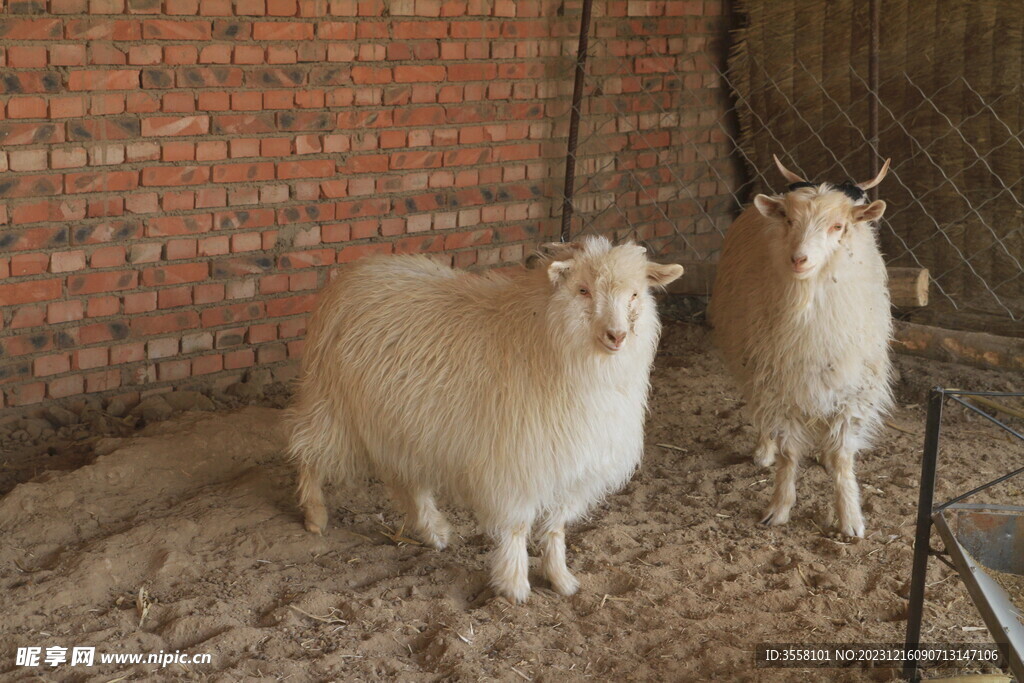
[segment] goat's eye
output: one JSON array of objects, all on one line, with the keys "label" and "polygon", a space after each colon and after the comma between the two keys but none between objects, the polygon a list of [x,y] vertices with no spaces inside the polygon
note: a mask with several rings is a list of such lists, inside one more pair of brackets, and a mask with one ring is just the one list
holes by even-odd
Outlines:
[{"label": "goat's eye", "polygon": [[590,289],[584,286],[579,288],[578,293],[582,296],[590,296]]},{"label": "goat's eye", "polygon": [[830,227],[830,231],[834,233],[842,229],[844,225],[840,223],[836,223]]},{"label": "goat's eye", "polygon": [[636,300],[638,296],[638,292],[633,292],[631,298],[631,300]]}]

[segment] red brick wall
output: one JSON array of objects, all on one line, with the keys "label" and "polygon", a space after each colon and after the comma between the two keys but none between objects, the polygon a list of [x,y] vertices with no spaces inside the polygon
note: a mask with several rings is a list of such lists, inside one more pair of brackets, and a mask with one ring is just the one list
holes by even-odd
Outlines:
[{"label": "red brick wall", "polygon": [[[568,105],[580,1],[546,0],[7,0],[0,15],[0,376],[4,408],[102,391],[132,397],[185,384],[232,381],[255,364],[288,373],[302,346],[305,317],[331,266],[374,252],[428,252],[459,267],[483,267],[520,262],[526,246],[557,233]],[[597,17],[653,16],[631,27],[625,45],[658,33],[658,15],[691,14],[688,32],[721,33],[720,1],[656,2],[597,1]]]}]

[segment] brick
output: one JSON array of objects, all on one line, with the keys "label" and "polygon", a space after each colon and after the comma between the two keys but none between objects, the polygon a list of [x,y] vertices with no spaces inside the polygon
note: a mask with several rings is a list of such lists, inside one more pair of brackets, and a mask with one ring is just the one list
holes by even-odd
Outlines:
[{"label": "brick", "polygon": [[286,162],[279,162],[277,165],[277,177],[280,179],[289,179],[313,177],[323,177],[333,175],[335,171],[335,163],[331,160],[310,160],[308,161]]},{"label": "brick", "polygon": [[71,375],[53,380],[47,384],[47,395],[51,398],[57,399],[84,393],[84,377],[77,375]]},{"label": "brick", "polygon": [[253,27],[253,39],[259,41],[290,41],[309,40],[314,37],[314,25],[310,23],[298,22],[254,22]]},{"label": "brick", "polygon": [[163,362],[157,365],[157,377],[159,381],[172,381],[185,379],[191,375],[191,363],[187,360],[176,360]]},{"label": "brick", "polygon": [[213,224],[213,220],[211,214],[200,214],[187,216],[163,216],[151,219],[146,223],[146,236],[151,237],[160,237],[186,235],[211,231]]},{"label": "brick", "polygon": [[249,115],[231,115],[213,116],[211,124],[211,133],[218,135],[276,133],[277,129],[273,114],[251,114]]},{"label": "brick", "polygon": [[13,357],[43,352],[50,350],[54,347],[52,334],[45,332],[36,332],[15,336],[10,336],[0,341],[0,348],[5,356]]},{"label": "brick", "polygon": [[253,182],[274,179],[274,163],[267,162],[265,163],[250,163],[224,164],[213,166],[213,182],[222,183]]},{"label": "brick", "polygon": [[157,293],[154,291],[125,294],[124,299],[124,314],[135,314],[154,311],[157,307]]},{"label": "brick", "polygon": [[443,21],[395,21],[392,26],[393,37],[399,40],[422,39],[438,39],[447,37],[449,24]]},{"label": "brick", "polygon": [[44,253],[31,253],[29,254],[19,254],[12,256],[10,264],[10,274],[13,276],[27,276],[36,275],[47,272],[47,268],[49,261],[49,255]]},{"label": "brick", "polygon": [[163,59],[163,51],[159,45],[138,45],[129,47],[128,56],[128,63],[132,65],[153,65],[162,63]]},{"label": "brick", "polygon": [[62,293],[63,278],[24,281],[12,284],[0,285],[0,307],[23,304],[56,299],[60,297]]},{"label": "brick", "polygon": [[169,260],[186,259],[196,258],[198,251],[198,241],[195,239],[179,239],[175,240],[168,240],[166,247],[166,258]]},{"label": "brick", "polygon": [[108,90],[132,90],[140,87],[140,70],[75,70],[68,75],[68,89],[74,91],[86,90],[90,92]]},{"label": "brick", "polygon": [[7,390],[7,399],[11,406],[18,407],[41,402],[46,397],[46,384],[41,382],[32,382],[34,383],[19,385]]},{"label": "brick", "polygon": [[265,306],[263,302],[250,302],[203,310],[201,316],[203,327],[209,327],[257,319],[262,318],[265,314]]},{"label": "brick", "polygon": [[181,341],[181,353],[186,354],[213,349],[213,335],[209,332],[201,332],[183,335]]},{"label": "brick", "polygon": [[46,311],[46,322],[49,324],[56,324],[84,319],[84,310],[82,302],[79,300],[56,302],[48,304]]},{"label": "brick", "polygon": [[134,190],[138,185],[138,174],[134,171],[91,172],[70,174],[65,175],[64,180],[65,191],[69,193],[100,192],[120,192]]},{"label": "brick", "polygon": [[76,295],[100,293],[134,288],[138,286],[138,273],[134,271],[123,271],[119,272],[108,272],[79,275],[69,277],[67,282],[69,295]]},{"label": "brick", "polygon": [[157,307],[160,309],[166,309],[192,305],[193,301],[191,288],[186,286],[163,289],[158,291],[158,303]]},{"label": "brick", "polygon": [[16,119],[46,118],[48,107],[47,100],[41,97],[19,97],[8,100],[7,107],[7,118]]},{"label": "brick", "polygon": [[43,144],[64,142],[64,127],[49,123],[0,123],[0,142],[5,146],[32,144]]},{"label": "brick", "polygon": [[200,135],[208,133],[210,121],[208,116],[176,116],[174,117],[154,117],[143,119],[141,126],[141,135],[146,136],[171,136]]},{"label": "brick", "polygon": [[118,314],[120,311],[120,300],[118,296],[101,296],[97,297],[93,297],[87,300],[86,313],[87,317],[104,317]]},{"label": "brick", "polygon": [[45,324],[46,314],[46,308],[43,306],[23,306],[15,309],[9,328],[14,329],[40,327]]},{"label": "brick", "polygon": [[137,362],[145,359],[145,344],[140,342],[115,346],[110,347],[109,363],[113,365],[118,364]]},{"label": "brick", "polygon": [[312,250],[283,253],[279,258],[279,264],[281,268],[287,269],[296,268],[317,267],[334,264],[335,260],[335,249],[321,249],[317,250]]},{"label": "brick", "polygon": [[396,66],[394,69],[394,81],[399,83],[422,82],[437,82],[445,80],[446,70],[445,66]]},{"label": "brick", "polygon": [[189,263],[176,265],[167,265],[156,268],[147,269],[142,272],[142,285],[147,286],[157,286],[202,281],[208,277],[210,268],[208,263]]},{"label": "brick", "polygon": [[124,246],[110,246],[100,248],[95,250],[91,253],[89,261],[92,268],[100,268],[117,267],[125,264],[126,258],[126,252]]},{"label": "brick", "polygon": [[212,24],[208,21],[162,20],[147,20],[142,23],[143,39],[148,40],[172,40],[179,41],[202,40],[208,41],[212,39]]},{"label": "brick", "polygon": [[223,357],[220,355],[209,355],[192,359],[191,371],[193,375],[202,375],[217,372],[223,370]]},{"label": "brick", "polygon": [[76,350],[72,355],[72,367],[77,370],[88,370],[107,366],[109,363],[109,349],[105,347]]},{"label": "brick", "polygon": [[141,184],[148,187],[155,186],[177,186],[201,184],[208,182],[210,177],[210,167],[198,166],[165,166],[163,167],[150,167],[142,169],[141,176]]},{"label": "brick", "polygon": [[62,23],[60,19],[14,19],[6,15],[4,21],[0,23],[0,37],[10,40],[53,40],[62,38]]},{"label": "brick", "polygon": [[151,316],[133,318],[129,323],[133,334],[139,336],[149,336],[161,334],[166,334],[183,330],[193,330],[199,327],[200,323],[199,315],[193,311],[181,311],[173,313]]},{"label": "brick", "polygon": [[33,373],[35,377],[44,377],[50,375],[68,372],[71,370],[71,359],[70,354],[62,353],[36,358],[33,362]]},{"label": "brick", "polygon": [[269,317],[279,317],[303,313],[307,313],[313,310],[316,302],[316,298],[315,294],[304,294],[302,295],[271,299],[266,302],[266,315]]},{"label": "brick", "polygon": [[230,67],[211,67],[188,68],[177,71],[175,80],[178,87],[191,88],[205,88],[209,87],[224,88],[235,88],[242,85],[243,73],[241,69]]},{"label": "brick", "polygon": [[206,16],[231,16],[232,12],[231,0],[202,0],[199,9],[201,15]]},{"label": "brick", "polygon": [[243,349],[229,352],[223,355],[224,367],[225,370],[239,369],[253,366],[255,363],[255,352],[251,349]]},{"label": "brick", "polygon": [[391,83],[393,79],[392,73],[392,69],[388,67],[379,67],[357,66],[351,68],[351,76],[352,82],[358,85],[367,85]]}]

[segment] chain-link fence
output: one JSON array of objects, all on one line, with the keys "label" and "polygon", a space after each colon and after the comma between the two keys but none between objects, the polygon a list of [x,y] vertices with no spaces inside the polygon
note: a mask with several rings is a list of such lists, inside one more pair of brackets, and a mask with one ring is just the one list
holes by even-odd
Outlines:
[{"label": "chain-link fence", "polygon": [[[881,75],[872,88],[868,66],[867,19],[866,3],[821,4],[817,9],[805,3],[785,13],[779,4],[752,1],[731,16],[731,57],[725,59],[724,36],[689,25],[684,33],[629,40],[633,28],[627,19],[603,16],[596,2],[581,111],[572,234],[595,231],[635,236],[682,260],[714,262],[727,225],[756,192],[779,192],[785,187],[770,158],[774,152],[797,172],[815,181],[866,180],[887,156],[893,158],[890,172],[878,191],[890,206],[880,226],[881,247],[890,265],[928,267],[932,280],[932,304],[914,318],[947,326],[1024,335],[1024,101],[1020,85],[1022,32],[1008,32],[1010,57],[988,59],[988,68],[979,72],[969,56],[933,62],[937,45],[920,61],[912,44],[881,50]],[[886,46],[898,31],[910,32],[921,8],[906,3],[896,8],[901,20],[881,33]],[[958,54],[971,49],[971,27],[962,28]],[[869,130],[870,104],[877,101],[877,131]],[[940,41],[939,28],[916,40]],[[986,0],[982,5],[1002,5],[1001,0]]]}]

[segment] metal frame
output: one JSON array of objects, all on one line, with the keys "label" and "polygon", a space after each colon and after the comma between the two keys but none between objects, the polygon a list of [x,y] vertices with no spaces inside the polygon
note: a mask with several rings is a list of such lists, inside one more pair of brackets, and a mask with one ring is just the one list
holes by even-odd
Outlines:
[{"label": "metal frame", "polygon": [[573,199],[575,188],[575,171],[579,124],[581,111],[587,53],[592,10],[592,0],[584,0],[582,8],[575,70],[574,85],[570,115],[570,124],[567,145],[565,169],[564,193],[560,238],[563,243],[569,241],[571,233],[571,223],[574,211]]},{"label": "metal frame", "polygon": [[[970,557],[965,555],[950,530],[944,515],[946,511],[976,509],[980,506],[959,503],[967,498],[1023,473],[1024,467],[1019,468],[938,505],[934,504],[942,413],[945,400],[949,399],[978,414],[1024,442],[1024,435],[967,401],[963,397],[1023,397],[1023,392],[969,392],[952,389],[934,388],[929,394],[920,487],[905,648],[909,651],[920,644],[928,560],[931,555],[958,570],[988,627],[1015,675],[1024,680],[1024,665],[1021,660],[1021,633],[998,628],[1003,612],[1000,605],[992,605],[989,598],[1002,592],[979,568]],[[929,544],[933,523],[939,532],[953,561],[947,559]],[[902,674],[911,681],[921,680],[915,658],[908,658]],[[985,509],[1024,511],[1024,509],[986,504]]]}]

